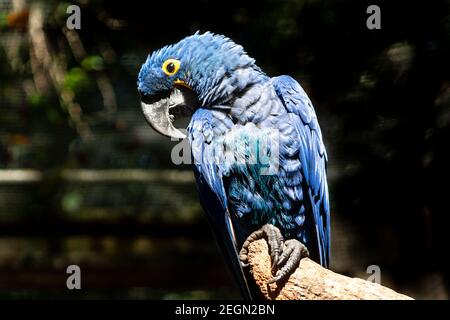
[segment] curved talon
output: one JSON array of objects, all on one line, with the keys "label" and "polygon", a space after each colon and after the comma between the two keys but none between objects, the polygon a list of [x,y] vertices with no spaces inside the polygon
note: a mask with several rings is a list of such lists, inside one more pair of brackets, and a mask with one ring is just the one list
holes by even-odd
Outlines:
[{"label": "curved talon", "polygon": [[279,269],[274,277],[266,282],[268,284],[280,281],[291,275],[299,265],[300,261],[303,257],[309,256],[309,253],[306,247],[299,241],[294,239],[290,239],[285,242],[285,247],[279,261],[277,266],[282,268]]},{"label": "curved talon", "polygon": [[250,243],[263,238],[266,238],[269,246],[270,255],[272,260],[272,270],[278,265],[279,258],[284,244],[284,240],[279,229],[273,225],[267,224],[250,234],[245,241],[240,251],[239,256],[241,263],[246,263],[248,258],[247,256]]},{"label": "curved talon", "polygon": [[285,247],[279,260],[277,266],[280,267],[285,264],[288,259],[294,250],[295,249],[291,246],[289,246],[285,245]]},{"label": "curved talon", "polygon": [[281,278],[280,276],[276,276],[271,279],[267,281],[266,280],[266,284],[269,284],[277,282],[282,279]]},{"label": "curved talon", "polygon": [[242,267],[247,267],[248,265],[248,255],[247,257],[248,252],[247,247],[243,247],[240,251],[239,255],[239,259]]},{"label": "curved talon", "polygon": [[277,269],[275,276],[266,282],[268,284],[280,281],[292,274],[298,266],[302,257],[310,256],[306,247],[306,246],[296,239],[290,239],[285,242],[279,229],[273,225],[269,224],[266,224],[258,230],[252,233],[245,241],[240,251],[239,256],[242,267],[248,267],[248,248],[251,243],[262,238],[266,238],[268,243],[271,259],[272,260],[271,267],[272,270]]},{"label": "curved talon", "polygon": [[270,251],[270,255],[272,260],[272,269],[274,269],[277,265],[281,249],[282,249],[284,240],[282,235],[279,229],[273,225],[269,224],[265,224],[261,229],[265,234],[266,236]]},{"label": "curved talon", "polygon": [[271,254],[271,258],[272,262],[271,267],[272,270],[278,265],[279,251],[280,250],[277,249],[273,250]]}]

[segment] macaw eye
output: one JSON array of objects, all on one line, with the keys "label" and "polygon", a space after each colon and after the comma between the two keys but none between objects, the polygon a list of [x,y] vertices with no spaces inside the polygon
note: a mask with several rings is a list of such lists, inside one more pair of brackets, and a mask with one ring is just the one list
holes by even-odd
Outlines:
[{"label": "macaw eye", "polygon": [[175,75],[178,71],[180,66],[180,61],[175,59],[169,59],[165,61],[162,66],[162,69],[165,74],[169,76]]}]

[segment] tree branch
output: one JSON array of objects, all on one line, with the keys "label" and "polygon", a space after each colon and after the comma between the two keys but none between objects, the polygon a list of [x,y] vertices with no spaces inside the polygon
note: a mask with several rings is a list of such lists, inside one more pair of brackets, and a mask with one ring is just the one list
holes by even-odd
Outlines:
[{"label": "tree branch", "polygon": [[380,299],[385,300],[407,300],[412,298],[375,283],[356,278],[351,278],[335,273],[330,270],[324,268],[308,258],[302,259],[300,265],[287,281],[280,283],[267,285],[265,282],[272,278],[271,269],[271,259],[269,255],[267,243],[263,238],[250,244],[248,258],[250,266],[250,271],[256,283],[267,300],[275,300],[376,300]]}]

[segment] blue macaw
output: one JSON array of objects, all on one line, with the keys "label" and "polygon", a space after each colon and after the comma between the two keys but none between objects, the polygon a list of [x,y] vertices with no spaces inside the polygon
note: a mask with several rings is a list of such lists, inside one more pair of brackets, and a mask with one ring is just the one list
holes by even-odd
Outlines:
[{"label": "blue macaw", "polygon": [[172,45],[164,47],[148,56],[139,73],[138,86],[144,116],[152,127],[161,134],[171,137],[181,139],[187,136],[173,125],[174,116],[180,109],[190,111],[192,115],[187,130],[187,135],[191,147],[194,173],[201,202],[225,258],[245,298],[258,298],[254,285],[248,281],[247,252],[249,243],[263,237],[267,238],[275,276],[269,283],[282,280],[295,270],[301,258],[308,255],[325,267],[329,266],[330,248],[330,215],[328,189],[326,177],[327,156],[317,118],[312,103],[298,82],[289,76],[268,77],[255,63],[242,48],[227,37],[207,32],[202,34],[198,32]]}]

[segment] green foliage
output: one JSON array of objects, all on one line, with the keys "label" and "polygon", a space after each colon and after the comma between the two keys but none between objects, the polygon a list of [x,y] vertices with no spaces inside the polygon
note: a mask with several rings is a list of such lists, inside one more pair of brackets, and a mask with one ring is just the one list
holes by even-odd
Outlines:
[{"label": "green foliage", "polygon": [[27,96],[28,103],[31,107],[36,109],[43,106],[46,101],[46,99],[44,95],[42,93],[38,92],[34,92]]},{"label": "green foliage", "polygon": [[83,59],[81,63],[81,65],[85,70],[92,71],[100,71],[104,69],[104,62],[102,57],[97,55],[92,55],[94,56],[89,56]]},{"label": "green foliage", "polygon": [[3,27],[4,29],[7,25],[7,16],[8,16],[6,12],[0,12],[0,31]]},{"label": "green foliage", "polygon": [[93,84],[90,78],[88,73],[83,69],[79,67],[74,67],[69,70],[64,79],[64,89],[79,95],[82,92],[87,91],[92,88]]},{"label": "green foliage", "polygon": [[68,212],[73,212],[79,210],[82,206],[83,200],[81,195],[77,192],[69,192],[65,194],[64,194],[62,198],[62,203],[61,203],[63,210],[67,211]]},{"label": "green foliage", "polygon": [[72,4],[73,3],[67,2],[61,2],[55,1],[55,2],[51,4],[47,3],[48,13],[46,21],[47,24],[53,26],[58,26],[65,25],[68,15],[66,11],[68,6]]}]

